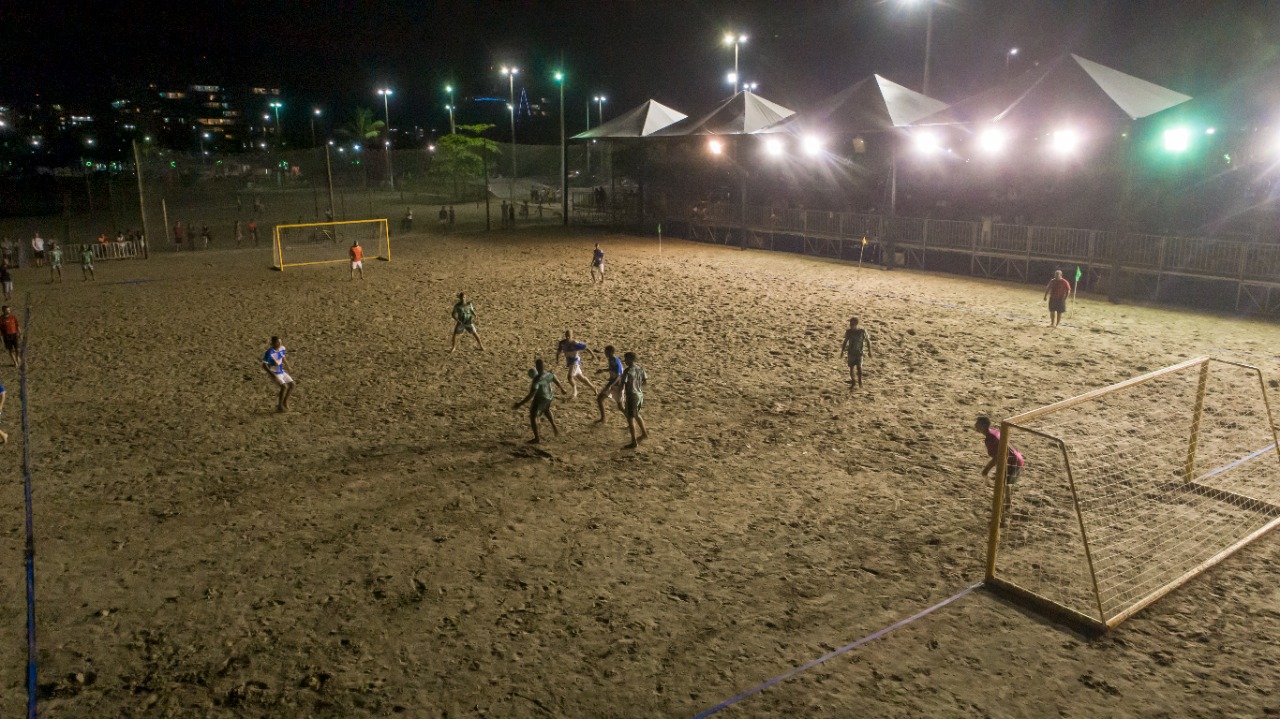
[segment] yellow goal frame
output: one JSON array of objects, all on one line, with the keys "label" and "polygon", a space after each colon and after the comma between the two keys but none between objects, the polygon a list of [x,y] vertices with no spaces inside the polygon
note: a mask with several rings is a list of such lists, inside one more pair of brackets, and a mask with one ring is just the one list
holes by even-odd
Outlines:
[{"label": "yellow goal frame", "polygon": [[380,243],[385,249],[384,253],[369,259],[379,259],[388,262],[391,258],[391,245],[387,218],[325,222],[285,224],[275,225],[273,229],[273,259],[275,269],[282,271],[286,267],[294,267],[312,265],[342,263],[350,261],[345,258],[312,261],[296,263],[284,263],[280,230],[285,229],[314,227],[319,228],[372,223],[380,227]]},{"label": "yellow goal frame", "polygon": [[1066,446],[1062,439],[1028,428],[1025,424],[1047,414],[1070,408],[1166,375],[1195,369],[1199,374],[1192,420],[1192,427],[1198,427],[1204,406],[1209,367],[1215,363],[1241,368],[1256,376],[1273,444],[1262,451],[1275,453],[1280,461],[1280,436],[1272,412],[1263,373],[1258,367],[1207,356],[1202,356],[1011,417],[1001,422],[1001,434],[996,457],[1006,457],[1012,430],[1037,435],[1055,443],[1062,456],[1076,520],[1079,528],[1097,615],[1088,614],[1043,596],[1000,575],[997,562],[1002,519],[1007,463],[999,461],[988,530],[985,584],[990,590],[1012,601],[1070,625],[1093,632],[1104,632],[1116,626],[1177,588],[1221,562],[1243,547],[1280,525],[1280,507],[1255,498],[1201,484],[1195,478],[1197,434],[1191,435],[1184,461],[1183,482],[1192,489],[1228,503],[1247,502],[1267,508],[1272,517],[1270,521],[1139,599],[1117,614],[1110,615],[1104,610],[1088,535]]}]

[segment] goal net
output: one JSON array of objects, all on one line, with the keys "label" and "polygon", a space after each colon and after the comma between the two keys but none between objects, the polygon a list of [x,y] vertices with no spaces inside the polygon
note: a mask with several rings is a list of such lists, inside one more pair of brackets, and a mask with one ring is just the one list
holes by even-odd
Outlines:
[{"label": "goal net", "polygon": [[1110,629],[1280,523],[1280,453],[1276,449],[1277,434],[1261,372],[1257,368],[1203,356],[1010,418],[1001,424],[1002,457],[1007,443],[1024,456],[1024,465],[1013,482],[1006,486],[1007,462],[999,462],[988,545],[987,580],[993,589],[1057,617],[1102,630]]},{"label": "goal net", "polygon": [[379,219],[276,225],[274,231],[274,255],[275,267],[282,270],[286,267],[347,262],[352,242],[358,242],[363,247],[365,259],[390,260],[390,242],[386,218]]}]

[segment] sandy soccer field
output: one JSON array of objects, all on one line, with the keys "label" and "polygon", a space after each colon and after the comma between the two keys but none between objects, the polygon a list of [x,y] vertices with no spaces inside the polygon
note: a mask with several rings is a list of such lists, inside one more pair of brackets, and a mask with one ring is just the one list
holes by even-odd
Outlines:
[{"label": "sandy soccer field", "polygon": [[[1038,288],[858,267],[806,258],[695,245],[608,235],[498,234],[398,239],[393,263],[369,262],[365,282],[348,282],[342,264],[269,272],[269,251],[220,251],[100,265],[97,283],[82,283],[73,264],[63,287],[24,267],[16,282],[34,293],[29,362],[35,477],[40,675],[43,717],[687,717],[944,599],[981,580],[991,485],[978,474],[986,459],[971,420],[980,411],[1002,417],[1209,351],[1256,363],[1276,378],[1280,327],[1232,319],[1082,300],[1058,331],[1049,331]],[[1270,535],[1100,639],[1085,638],[979,590],[916,622],[723,710],[718,717],[1256,717],[1280,712],[1280,537]],[[598,351],[607,343],[637,353],[650,378],[646,412],[653,439],[633,452],[616,409],[599,426],[589,397],[555,403],[562,435],[532,449],[520,400],[534,357],[549,358],[566,327]],[[8,444],[0,584],[0,717],[23,713],[22,502],[18,442]],[[258,363],[270,334],[282,335],[300,383],[289,414],[274,414],[274,392]],[[847,318],[860,314],[874,341],[864,390],[850,391],[837,352]],[[462,288],[474,298],[487,353],[466,340],[449,356],[450,304]],[[608,254],[609,284],[589,284],[590,248],[599,239]],[[0,367],[10,393],[3,426],[17,429],[16,370]]]}]

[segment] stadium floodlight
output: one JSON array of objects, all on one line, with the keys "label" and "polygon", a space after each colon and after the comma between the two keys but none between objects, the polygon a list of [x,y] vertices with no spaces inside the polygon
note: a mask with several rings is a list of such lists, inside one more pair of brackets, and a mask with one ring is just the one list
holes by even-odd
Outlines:
[{"label": "stadium floodlight", "polygon": [[1163,148],[1166,152],[1173,153],[1179,153],[1186,152],[1190,147],[1191,132],[1188,128],[1180,126],[1165,130],[1162,134],[1162,140]]},{"label": "stadium floodlight", "polygon": [[915,146],[918,151],[924,154],[932,154],[941,150],[941,140],[936,132],[926,130],[914,133],[913,136]]},{"label": "stadium floodlight", "polygon": [[514,200],[514,183],[518,172],[516,138],[516,114],[515,110],[516,102],[514,96],[514,78],[520,71],[518,67],[502,66],[501,73],[509,78],[509,101],[511,125],[511,177],[509,187],[509,198]]},{"label": "stadium floodlight", "polygon": [[354,145],[353,146],[353,151],[357,152],[361,150],[361,145],[357,144],[356,144]]},{"label": "stadium floodlight", "polygon": [[772,157],[779,157],[783,155],[785,149],[783,143],[779,138],[774,137],[770,137],[765,140],[765,150],[768,155]]},{"label": "stadium floodlight", "polygon": [[743,91],[748,91],[753,92],[758,89],[758,83],[754,82],[748,83],[743,83],[742,88]]},{"label": "stadium floodlight", "polygon": [[1007,143],[1007,134],[1002,128],[994,127],[988,127],[979,134],[978,141],[979,147],[985,152],[993,154],[1002,151]]},{"label": "stadium floodlight", "polygon": [[723,153],[724,147],[723,142],[717,139],[713,139],[708,142],[708,148],[713,155],[719,155]]},{"label": "stadium floodlight", "polygon": [[726,75],[726,82],[732,86],[736,86],[738,80],[738,76],[736,72],[731,72]]},{"label": "stadium floodlight", "polygon": [[724,46],[732,45],[734,49],[734,68],[729,80],[730,84],[736,86],[740,76],[739,67],[739,55],[740,45],[745,43],[748,39],[746,34],[731,32],[726,32],[723,39]]},{"label": "stadium floodlight", "polygon": [[1206,136],[1207,135],[1214,135],[1216,132],[1216,128],[1212,127],[1208,127],[1205,131]]},{"label": "stadium floodlight", "polygon": [[821,154],[823,150],[823,140],[815,135],[808,135],[803,138],[801,145],[804,152],[807,156],[815,157]]},{"label": "stadium floodlight", "polygon": [[1079,133],[1071,129],[1061,129],[1052,132],[1050,136],[1050,146],[1057,154],[1066,155],[1072,153],[1079,148],[1081,140]]}]

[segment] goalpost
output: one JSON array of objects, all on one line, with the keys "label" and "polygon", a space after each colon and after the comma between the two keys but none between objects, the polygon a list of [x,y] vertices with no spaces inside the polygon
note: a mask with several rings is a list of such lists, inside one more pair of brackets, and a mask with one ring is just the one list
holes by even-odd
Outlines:
[{"label": "goalpost", "polygon": [[1011,445],[1024,456],[1025,464],[1005,496],[1006,462],[1000,461],[989,529],[986,578],[993,590],[1057,618],[1098,630],[1110,629],[1280,524],[1280,451],[1263,375],[1256,367],[1203,356],[1010,418],[1001,423],[1000,458]]},{"label": "goalpost", "polygon": [[273,233],[273,254],[274,266],[281,271],[286,267],[347,262],[349,249],[354,241],[363,246],[365,259],[390,260],[390,244],[387,219],[376,219],[275,225]]}]

